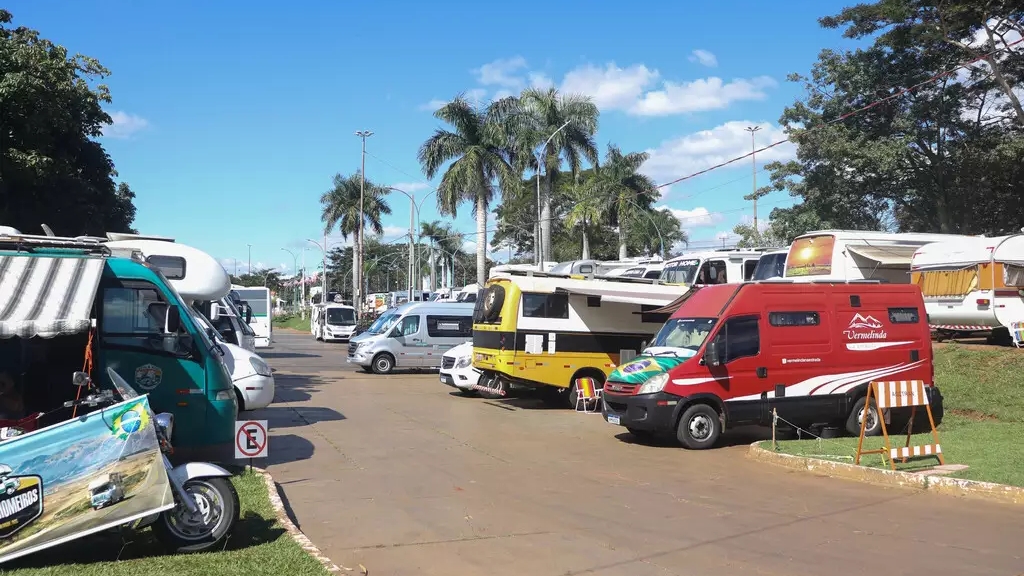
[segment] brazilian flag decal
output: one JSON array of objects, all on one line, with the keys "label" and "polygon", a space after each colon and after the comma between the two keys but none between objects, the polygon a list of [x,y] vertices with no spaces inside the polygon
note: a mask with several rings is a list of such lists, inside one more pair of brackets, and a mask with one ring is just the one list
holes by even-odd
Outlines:
[{"label": "brazilian flag decal", "polygon": [[144,430],[149,423],[149,415],[144,402],[140,401],[131,404],[121,409],[118,413],[114,415],[111,428],[111,432],[122,440],[126,440],[130,435]]},{"label": "brazilian flag decal", "polygon": [[609,377],[610,381],[624,382],[631,384],[640,384],[657,374],[668,371],[688,359],[668,356],[662,357],[641,356],[617,368]]}]

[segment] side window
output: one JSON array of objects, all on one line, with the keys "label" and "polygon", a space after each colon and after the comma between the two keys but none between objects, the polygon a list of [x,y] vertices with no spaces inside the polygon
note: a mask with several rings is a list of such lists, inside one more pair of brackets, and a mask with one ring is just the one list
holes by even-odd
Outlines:
[{"label": "side window", "polygon": [[647,279],[656,279],[660,278],[661,274],[661,270],[653,270],[646,272],[643,277]]},{"label": "side window", "polygon": [[769,315],[769,325],[777,327],[802,326],[815,326],[820,324],[820,315],[816,312],[771,312]]},{"label": "side window", "polygon": [[568,319],[568,294],[536,294],[524,293],[522,297],[522,306],[523,316],[529,318],[541,318]]},{"label": "side window", "polygon": [[888,313],[890,322],[895,323],[919,323],[919,313],[917,308],[911,308],[889,308]]},{"label": "side window", "polygon": [[418,315],[411,315],[403,318],[399,335],[402,336],[408,336],[415,335],[419,330],[420,319]]},{"label": "side window", "polygon": [[759,336],[758,317],[754,316],[732,318],[727,321],[718,337],[720,341],[724,339],[724,347],[723,362],[727,363],[741,358],[755,356],[759,354],[760,345]]},{"label": "side window", "polygon": [[103,291],[101,334],[108,336],[146,336],[159,335],[163,333],[166,306],[155,287],[106,287]]},{"label": "side window", "polygon": [[726,266],[726,261],[716,260],[712,261],[709,261],[709,284],[724,284],[728,283],[728,280]]},{"label": "side window", "polygon": [[758,263],[758,260],[746,260],[744,263],[744,270],[743,275],[744,281],[749,281],[753,276]]},{"label": "side window", "polygon": [[426,315],[427,332],[430,337],[453,337],[472,338],[472,318],[468,316],[448,316]]},{"label": "side window", "polygon": [[579,269],[579,273],[584,274],[589,274],[593,272],[593,266],[588,264],[584,264],[586,265],[581,265]]}]

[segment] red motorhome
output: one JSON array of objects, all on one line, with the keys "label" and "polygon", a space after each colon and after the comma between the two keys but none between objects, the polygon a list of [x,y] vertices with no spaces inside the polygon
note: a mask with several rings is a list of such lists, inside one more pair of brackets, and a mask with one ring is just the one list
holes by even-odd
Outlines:
[{"label": "red motorhome", "polygon": [[[931,340],[920,289],[914,285],[865,281],[806,283],[767,281],[753,283],[716,285],[691,289],[642,355],[614,370],[604,387],[603,413],[607,422],[620,425],[639,437],[672,431],[686,448],[699,449],[713,446],[725,428],[751,424],[770,425],[773,409],[787,422],[805,428],[818,424],[845,427],[851,434],[859,434],[868,382],[875,380],[923,380],[927,385],[937,424],[942,418],[941,394],[935,386]],[[868,411],[868,434],[880,434],[879,416],[872,406]],[[904,416],[893,413],[885,422]],[[669,312],[665,309],[646,312]]]}]

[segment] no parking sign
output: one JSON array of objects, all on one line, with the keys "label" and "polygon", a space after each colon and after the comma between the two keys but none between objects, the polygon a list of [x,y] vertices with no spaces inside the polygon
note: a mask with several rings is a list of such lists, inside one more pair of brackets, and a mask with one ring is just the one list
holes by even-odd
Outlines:
[{"label": "no parking sign", "polygon": [[259,421],[235,421],[235,459],[248,458],[263,458],[268,456],[268,448],[267,420]]}]

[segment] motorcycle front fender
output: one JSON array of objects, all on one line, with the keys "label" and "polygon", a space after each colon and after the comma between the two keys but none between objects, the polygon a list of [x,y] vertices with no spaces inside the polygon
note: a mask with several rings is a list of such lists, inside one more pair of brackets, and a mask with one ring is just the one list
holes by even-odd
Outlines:
[{"label": "motorcycle front fender", "polygon": [[172,482],[176,482],[178,486],[182,486],[189,480],[197,478],[218,477],[229,477],[233,475],[223,468],[214,464],[203,462],[189,462],[176,466],[170,470],[169,474],[172,478]]}]

